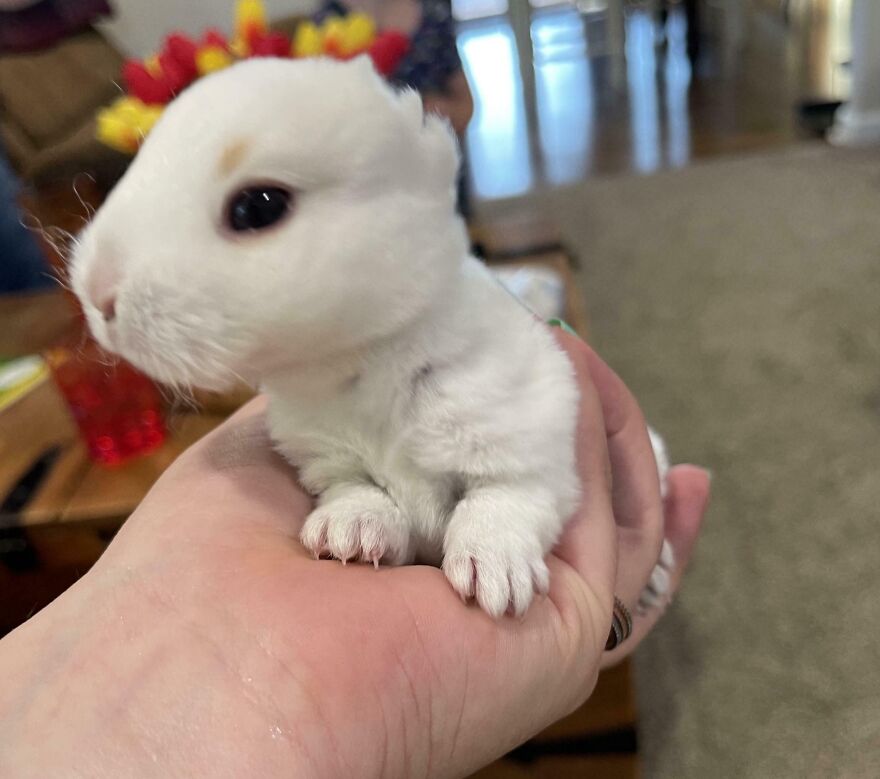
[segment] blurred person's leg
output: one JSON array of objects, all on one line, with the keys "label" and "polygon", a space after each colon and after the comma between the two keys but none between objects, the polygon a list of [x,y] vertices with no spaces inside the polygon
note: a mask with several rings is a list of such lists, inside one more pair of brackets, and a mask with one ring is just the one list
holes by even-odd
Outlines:
[{"label": "blurred person's leg", "polygon": [[14,172],[0,150],[0,292],[14,292],[47,287],[53,285],[44,256],[35,238],[22,224],[22,215],[17,200],[20,184]]},{"label": "blurred person's leg", "polygon": [[699,57],[701,40],[700,35],[699,0],[684,0],[685,11],[687,20],[687,52],[689,59],[692,63],[696,63]]}]

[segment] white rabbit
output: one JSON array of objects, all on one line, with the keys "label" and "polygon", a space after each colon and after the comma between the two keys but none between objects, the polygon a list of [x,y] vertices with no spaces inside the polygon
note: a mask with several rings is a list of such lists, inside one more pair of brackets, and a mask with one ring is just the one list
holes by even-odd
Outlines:
[{"label": "white rabbit", "polygon": [[96,340],[162,382],[221,390],[240,377],[261,386],[270,398],[269,426],[272,437],[318,502],[302,528],[301,542],[316,555],[394,564],[422,561],[440,564],[457,593],[476,600],[491,615],[524,614],[535,592],[548,591],[548,570],[544,561],[580,496],[574,458],[577,391],[570,364],[547,329],[513,299],[469,253],[465,229],[454,210],[457,149],[444,121],[424,114],[416,92],[394,92],[362,57],[348,64],[327,60],[251,60],[199,81],[171,103],[126,174],[83,233],[70,274]]}]

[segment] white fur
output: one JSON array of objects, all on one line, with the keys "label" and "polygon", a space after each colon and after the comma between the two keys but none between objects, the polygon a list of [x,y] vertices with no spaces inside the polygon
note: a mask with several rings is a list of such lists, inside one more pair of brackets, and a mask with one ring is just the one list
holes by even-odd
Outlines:
[{"label": "white fur", "polygon": [[[454,588],[493,615],[525,612],[534,593],[548,590],[545,559],[580,495],[574,459],[577,390],[570,364],[549,333],[470,256],[463,222],[454,214],[457,149],[445,122],[424,114],[417,93],[392,91],[363,59],[352,62],[262,60],[243,63],[196,83],[172,103],[82,238],[72,266],[72,281],[97,339],[161,381],[222,390],[238,377],[260,384],[270,398],[269,426],[274,439],[318,501],[300,536],[314,554],[395,564],[423,561],[441,565]],[[298,191],[293,216],[281,226],[250,236],[232,235],[221,228],[224,199],[248,182],[277,181]],[[227,146],[243,142],[243,163],[229,176],[217,165]],[[104,323],[93,298],[115,291],[116,318]]]},{"label": "white fur", "polygon": [[303,371],[296,370],[266,377],[263,385],[271,397],[270,427],[283,452],[300,467],[300,481],[320,498],[302,533],[303,542],[317,554],[405,563],[416,560],[440,563],[458,593],[477,599],[489,613],[525,612],[534,590],[547,590],[547,570],[543,560],[574,508],[578,494],[573,442],[577,396],[570,365],[549,334],[473,260],[464,260],[456,289],[405,331],[346,360]]},{"label": "white fur", "polygon": [[[97,340],[166,384],[222,389],[242,378],[261,385],[270,398],[269,426],[273,437],[318,502],[301,532],[302,543],[316,555],[398,565],[420,560],[440,565],[462,598],[474,598],[492,615],[525,613],[534,593],[548,591],[546,557],[580,497],[574,459],[577,391],[571,366],[549,333],[469,255],[465,229],[454,211],[457,153],[451,132],[439,118],[424,115],[416,92],[393,93],[364,58],[351,62],[259,60],[243,63],[196,83],[171,104],[124,177],[82,235],[70,276]],[[293,217],[264,233],[242,237],[222,229],[225,199],[250,182],[278,182],[297,191]],[[236,143],[243,148],[241,164],[225,174],[218,161]],[[117,314],[109,325],[96,307],[112,292]],[[662,472],[667,467],[661,441],[654,439]]]},{"label": "white fur", "polygon": [[[640,595],[638,607],[641,612],[651,608],[663,606],[669,601],[671,594],[672,575],[675,567],[674,551],[669,541],[664,538],[659,559],[653,570],[648,583]],[[661,497],[665,499],[668,492],[668,475],[670,468],[670,463],[666,445],[663,439],[654,429],[649,426],[648,432],[658,469]]]}]

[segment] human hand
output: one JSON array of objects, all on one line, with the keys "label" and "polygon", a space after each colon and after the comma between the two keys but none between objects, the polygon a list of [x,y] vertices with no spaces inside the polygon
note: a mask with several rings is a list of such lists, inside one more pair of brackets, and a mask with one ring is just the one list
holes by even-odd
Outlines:
[{"label": "human hand", "polygon": [[[578,451],[585,488],[583,503],[550,561],[551,595],[534,603],[523,620],[492,620],[476,607],[463,606],[438,569],[422,566],[383,569],[311,559],[295,539],[311,504],[288,465],[273,453],[265,434],[264,407],[259,400],[189,450],[166,473],[92,570],[62,597],[0,643],[0,666],[6,679],[0,693],[0,775],[149,776],[459,776],[478,768],[575,708],[591,693],[600,665],[632,651],[657,616],[636,617],[635,634],[614,653],[604,653],[614,592],[632,607],[656,559],[663,530],[656,474],[638,407],[623,386],[582,343],[560,334],[577,370],[582,393]],[[706,499],[708,482],[701,471],[685,468],[672,472],[666,523],[682,565],[693,542]]]},{"label": "human hand", "polygon": [[665,537],[673,549],[674,565],[670,572],[666,602],[644,611],[633,610],[633,634],[620,647],[603,655],[602,668],[609,667],[628,657],[653,628],[662,615],[670,599],[678,589],[696,543],[708,503],[710,482],[708,471],[692,465],[678,465],[671,468],[667,477],[667,491],[660,514],[657,510],[658,484],[653,452],[645,432],[645,419],[635,399],[622,381],[591,348],[587,347],[586,356],[589,371],[601,402],[612,476],[612,502],[618,537],[618,575],[615,593],[630,607],[637,602],[648,581],[633,574],[638,571],[651,571],[659,556],[659,545]]}]

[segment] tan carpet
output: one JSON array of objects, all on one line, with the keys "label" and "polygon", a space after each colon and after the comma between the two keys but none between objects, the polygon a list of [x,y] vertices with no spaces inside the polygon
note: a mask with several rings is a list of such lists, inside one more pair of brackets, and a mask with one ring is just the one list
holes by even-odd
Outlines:
[{"label": "tan carpet", "polygon": [[675,457],[707,464],[714,472],[714,504],[686,588],[636,662],[647,779],[725,777],[880,777],[880,228],[880,153],[847,153],[812,144],[776,155],[734,159],[652,177],[595,181],[552,197],[554,209],[583,262],[582,280],[592,320],[594,343],[639,395],[651,420],[667,435]]}]

